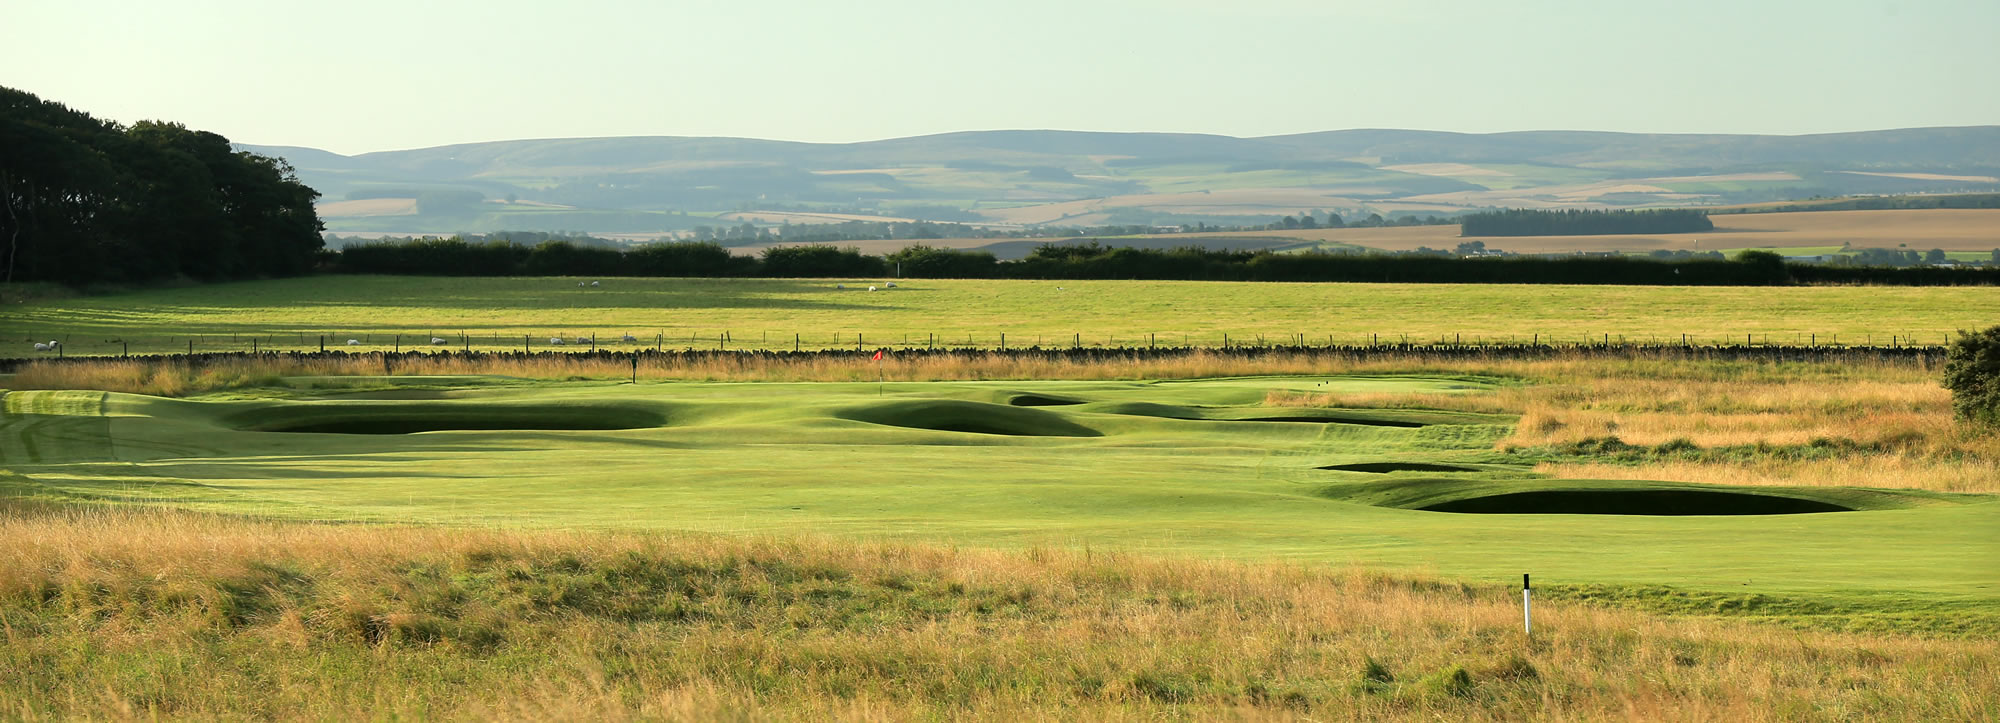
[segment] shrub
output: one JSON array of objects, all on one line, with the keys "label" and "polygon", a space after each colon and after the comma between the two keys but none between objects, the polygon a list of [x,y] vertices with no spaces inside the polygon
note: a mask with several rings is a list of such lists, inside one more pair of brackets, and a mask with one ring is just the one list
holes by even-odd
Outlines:
[{"label": "shrub", "polygon": [[1958,419],[1988,426],[2000,426],[2000,325],[1976,332],[1960,332],[1959,338],[1948,348],[1944,372],[1943,385],[1952,392],[1954,414]]}]

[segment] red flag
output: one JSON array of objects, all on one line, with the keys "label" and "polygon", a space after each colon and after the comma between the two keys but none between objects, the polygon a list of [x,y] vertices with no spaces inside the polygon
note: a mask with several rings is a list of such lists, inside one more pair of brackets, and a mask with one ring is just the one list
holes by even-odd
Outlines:
[{"label": "red flag", "polygon": [[882,360],[884,355],[884,350],[879,350],[872,356],[872,361],[876,361],[878,362]]}]

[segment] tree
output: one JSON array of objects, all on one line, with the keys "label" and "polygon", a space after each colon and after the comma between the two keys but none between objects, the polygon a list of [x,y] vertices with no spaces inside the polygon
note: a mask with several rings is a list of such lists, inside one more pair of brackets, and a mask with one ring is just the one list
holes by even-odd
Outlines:
[{"label": "tree", "polygon": [[144,121],[126,128],[18,90],[0,88],[0,217],[0,238],[5,244],[0,280],[42,280],[69,283],[143,280],[181,275],[207,279],[296,274],[311,270],[322,248],[321,225],[311,204],[319,194],[296,181],[291,168],[277,160],[234,150],[226,138],[171,123]]},{"label": "tree", "polygon": [[1990,427],[2000,426],[2000,325],[1975,332],[1960,332],[1959,338],[1948,348],[1944,372],[1943,385],[1952,392],[1954,416],[1961,420]]},{"label": "tree", "polygon": [[1944,251],[1937,248],[1927,251],[1924,258],[1925,263],[1930,264],[1941,264],[1948,262],[1948,257]]}]

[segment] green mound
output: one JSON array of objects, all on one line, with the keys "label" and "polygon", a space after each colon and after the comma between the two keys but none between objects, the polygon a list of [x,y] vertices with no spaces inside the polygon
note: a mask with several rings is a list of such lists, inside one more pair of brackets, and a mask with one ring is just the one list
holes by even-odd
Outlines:
[{"label": "green mound", "polygon": [[948,432],[1012,436],[1100,437],[1103,433],[1071,421],[1057,414],[1029,408],[955,400],[923,400],[881,404],[845,409],[835,413],[838,418],[880,425]]},{"label": "green mound", "polygon": [[1481,471],[1476,468],[1458,465],[1414,462],[1367,462],[1324,466],[1317,468],[1323,470],[1374,473],[1384,473],[1408,471],[1415,472],[1470,472]]},{"label": "green mound", "polygon": [[1682,516],[1687,515],[1776,515],[1856,511],[1850,507],[1818,500],[1755,493],[1665,489],[1661,490],[1556,490],[1510,493],[1449,501],[1418,508],[1425,511],[1480,514],[1558,514]]},{"label": "green mound", "polygon": [[603,404],[512,404],[443,402],[429,403],[345,401],[286,403],[276,404],[224,417],[223,425],[246,431],[337,434],[405,434],[442,431],[477,431],[624,430],[665,426],[669,420],[662,411],[646,407]]}]

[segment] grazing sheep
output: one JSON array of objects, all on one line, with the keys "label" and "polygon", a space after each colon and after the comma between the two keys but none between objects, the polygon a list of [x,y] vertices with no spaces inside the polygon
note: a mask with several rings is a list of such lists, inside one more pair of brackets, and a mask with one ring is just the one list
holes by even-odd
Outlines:
[{"label": "grazing sheep", "polygon": [[594,340],[590,338],[584,337],[578,337],[575,341],[576,344],[582,345],[593,344]]},{"label": "grazing sheep", "polygon": [[548,342],[552,345],[563,345],[566,343],[564,339],[559,337],[551,337]]},{"label": "grazing sheep", "polygon": [[600,286],[600,282],[596,281],[591,281],[589,286],[595,288]]},{"label": "grazing sheep", "polygon": [[48,351],[52,348],[48,344],[38,343],[33,344],[35,351]]},{"label": "grazing sheep", "polygon": [[580,281],[577,284],[578,288],[584,288],[588,285],[584,282]]},{"label": "grazing sheep", "polygon": [[897,284],[893,282],[886,282],[886,288],[897,288]]},{"label": "grazing sheep", "polygon": [[868,292],[872,292],[877,291],[877,287],[872,285],[867,288]]},{"label": "grazing sheep", "polygon": [[846,288],[844,284],[836,284],[836,289],[839,290],[843,290]]},{"label": "grazing sheep", "polygon": [[633,343],[639,341],[634,335],[627,334],[622,337],[621,341],[628,343]]},{"label": "grazing sheep", "polygon": [[433,337],[430,342],[433,345],[444,345],[448,343],[446,339],[443,338]]},{"label": "grazing sheep", "polygon": [[361,341],[356,339],[349,339],[346,341],[346,345],[351,346],[356,346],[361,345]]}]

